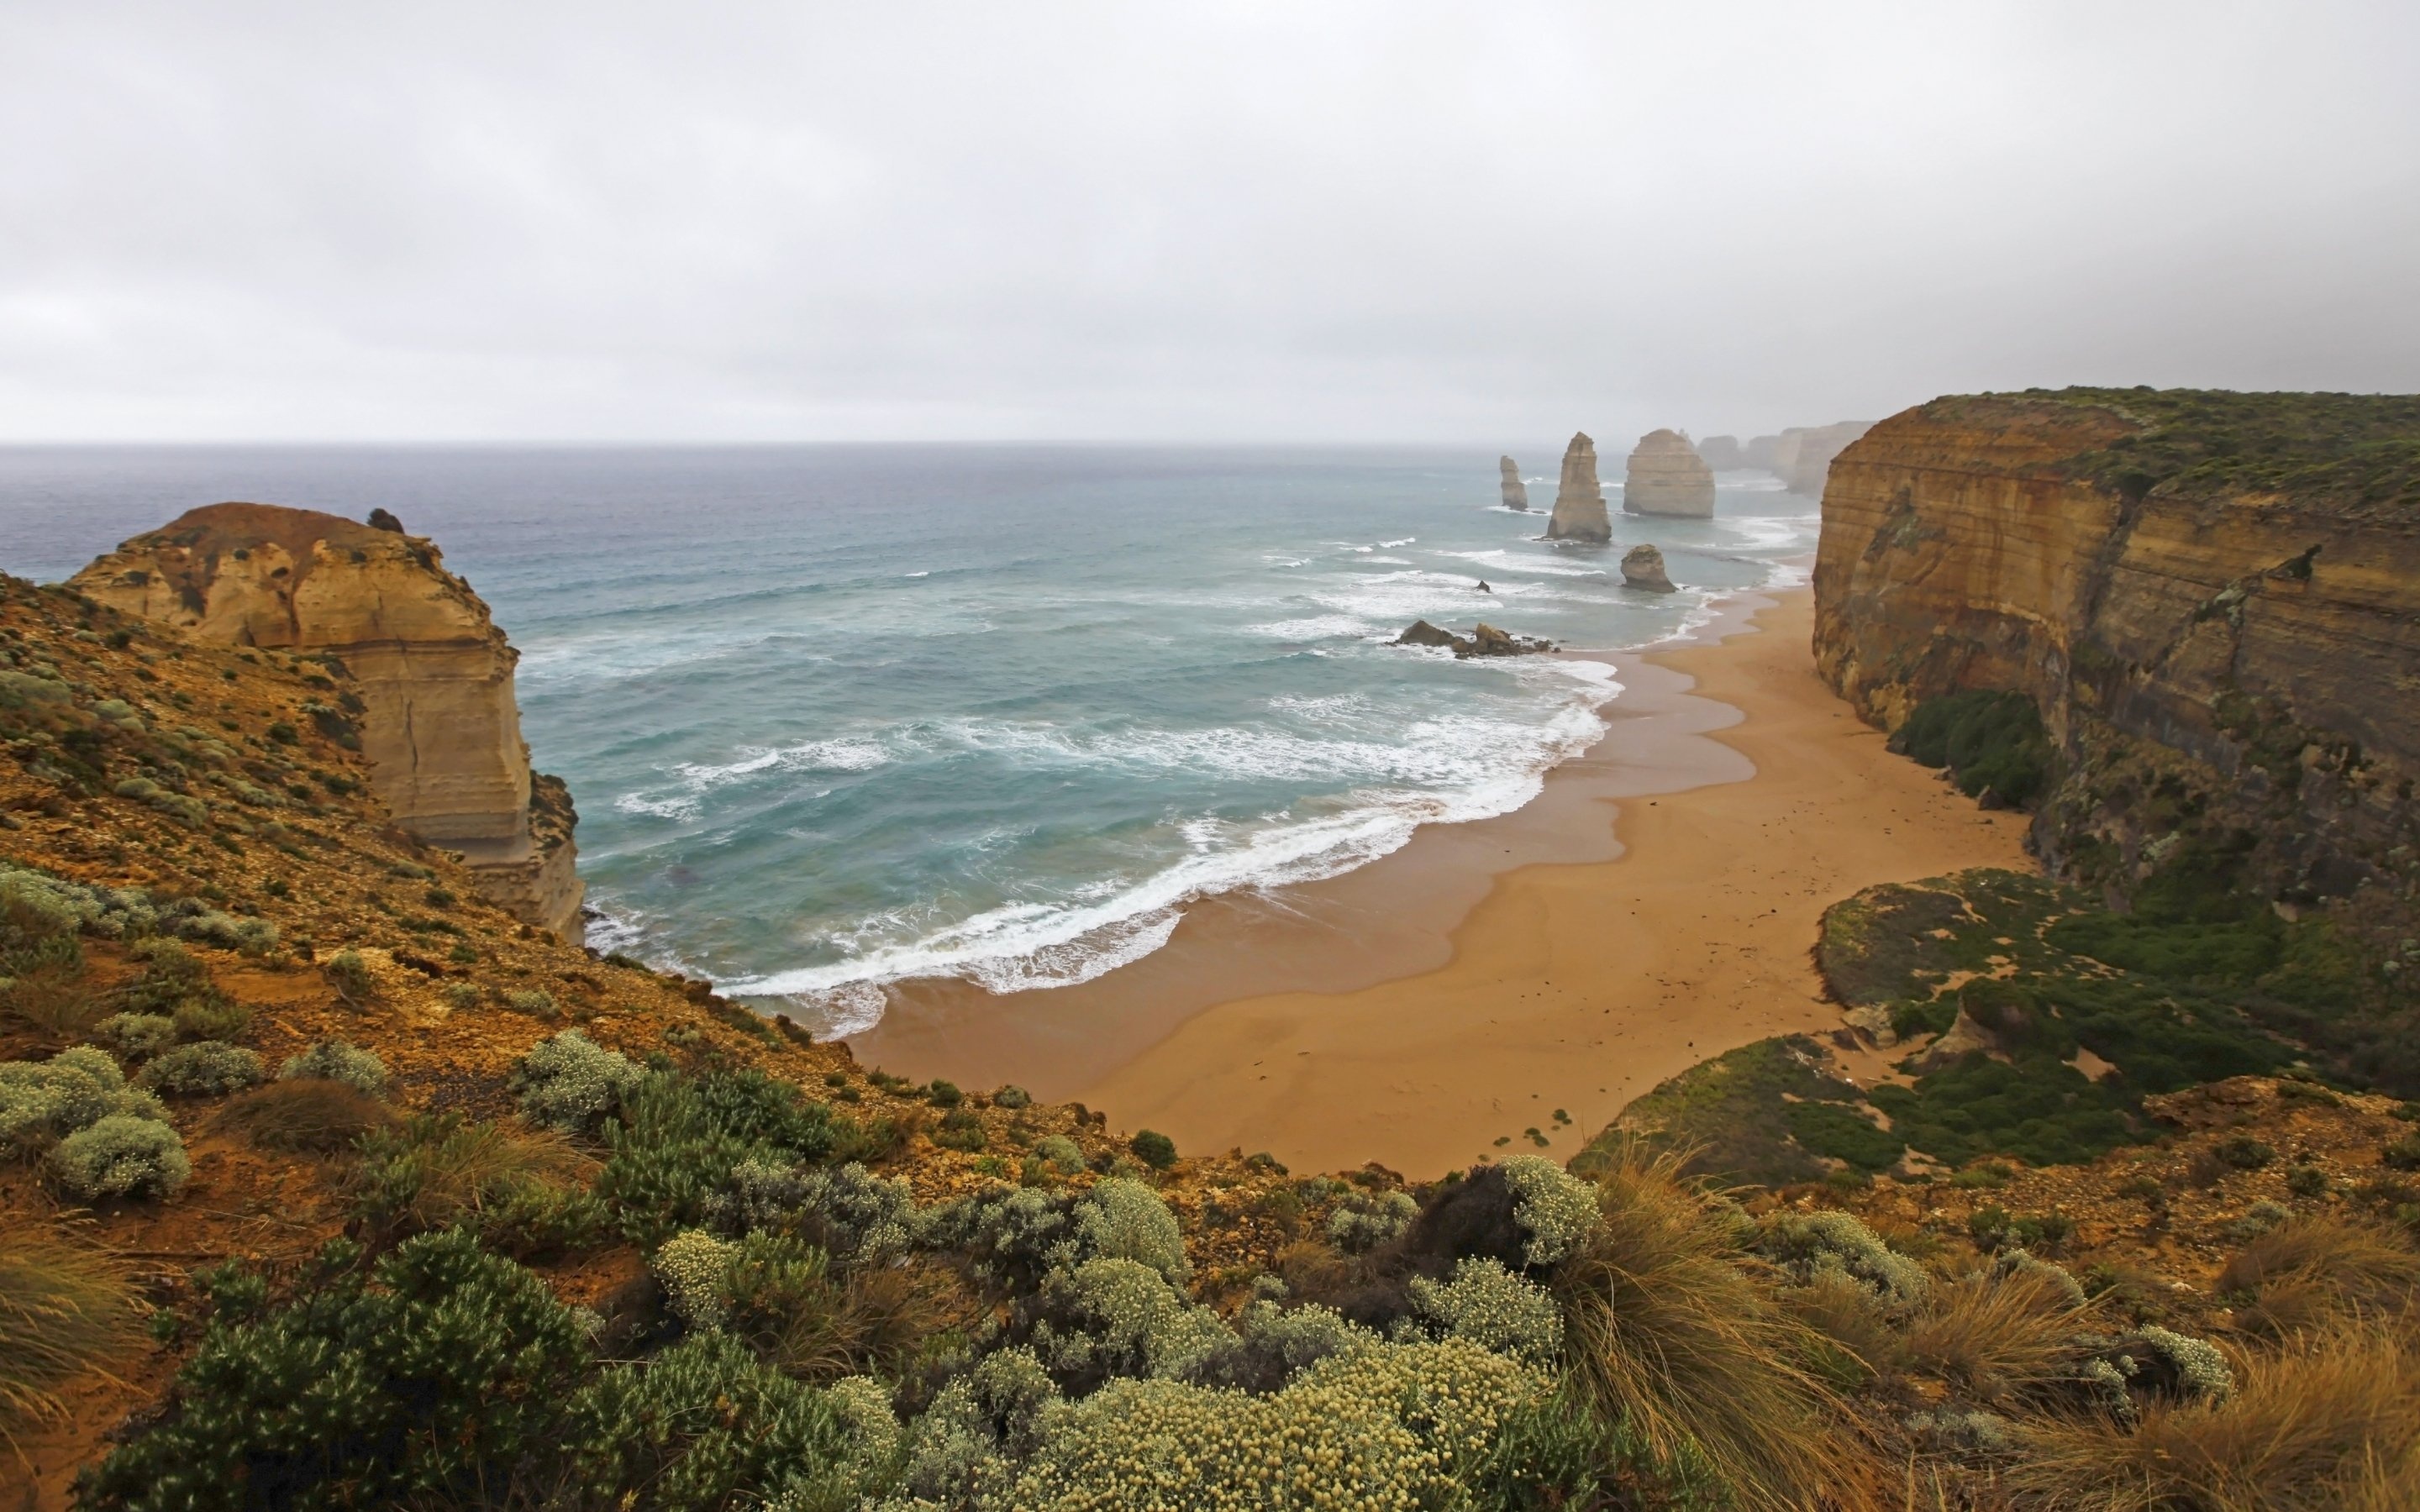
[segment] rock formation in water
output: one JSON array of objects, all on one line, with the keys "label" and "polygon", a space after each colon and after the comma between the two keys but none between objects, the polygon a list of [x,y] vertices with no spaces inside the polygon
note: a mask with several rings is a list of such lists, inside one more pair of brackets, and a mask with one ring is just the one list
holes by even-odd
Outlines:
[{"label": "rock formation in water", "polygon": [[1611,539],[1610,522],[1597,472],[1596,455],[1591,439],[1584,433],[1575,434],[1565,453],[1556,502],[1545,532],[1548,539],[1606,543]]},{"label": "rock formation in water", "polygon": [[1628,458],[1623,497],[1625,514],[1711,517],[1714,508],[1714,472],[1684,435],[1671,429],[1659,429],[1643,436]]},{"label": "rock formation in water", "polygon": [[582,890],[574,870],[573,810],[564,783],[533,772],[520,729],[512,673],[518,656],[469,584],[447,571],[431,542],[404,534],[389,515],[382,529],[308,510],[226,502],[194,510],[161,530],[135,537],[75,575],[71,586],[109,607],[168,624],[199,640],[334,658],[349,677],[341,697],[355,701],[362,749],[373,762],[373,786],[399,826],[417,841],[461,853],[489,898],[525,920],[576,941]]},{"label": "rock formation in water", "polygon": [[1765,465],[1792,491],[1817,498],[1823,493],[1828,470],[1837,456],[1873,425],[1871,422],[1846,422],[1820,427],[1791,427],[1776,438],[1770,460]]},{"label": "rock formation in water", "polygon": [[1922,702],[1958,689],[2019,689],[2036,702],[2056,757],[2053,787],[2037,816],[2033,841],[2048,861],[2075,876],[2124,888],[2197,846],[2288,907],[2357,893],[2380,909],[2420,889],[2420,400],[2410,397],[2072,390],[1939,399],[1883,421],[1838,456],[1823,497],[1815,646],[1820,673],[1870,722],[1895,730]]},{"label": "rock formation in water", "polygon": [[1751,438],[1741,449],[1746,468],[1773,471],[1776,467],[1776,455],[1780,440],[1778,436],[1767,435]]},{"label": "rock formation in water", "polygon": [[1697,450],[1709,468],[1717,471],[1741,470],[1750,466],[1737,438],[1727,435],[1709,436],[1697,443]]},{"label": "rock formation in water", "polygon": [[1655,593],[1670,593],[1678,591],[1668,576],[1665,563],[1659,548],[1651,544],[1640,544],[1631,548],[1623,557],[1621,567],[1625,586]]},{"label": "rock formation in water", "polygon": [[1504,507],[1526,512],[1528,508],[1526,486],[1513,458],[1506,455],[1499,458],[1501,501]]},{"label": "rock formation in water", "polygon": [[1412,624],[1391,644],[1450,649],[1459,658],[1532,655],[1555,651],[1554,643],[1543,640],[1515,636],[1482,623],[1476,625],[1472,635],[1466,637],[1435,625],[1422,619]]}]

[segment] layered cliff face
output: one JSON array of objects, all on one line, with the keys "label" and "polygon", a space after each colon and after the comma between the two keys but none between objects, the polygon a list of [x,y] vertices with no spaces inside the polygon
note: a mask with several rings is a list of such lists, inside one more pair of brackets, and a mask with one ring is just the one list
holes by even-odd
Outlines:
[{"label": "layered cliff face", "polygon": [[349,672],[363,751],[374,762],[374,787],[400,827],[418,841],[462,853],[487,896],[517,916],[570,939],[578,933],[582,889],[574,870],[573,810],[562,782],[534,776],[520,729],[512,675],[518,655],[468,585],[446,570],[429,541],[315,512],[244,502],[194,509],[160,531],[133,538],[74,576],[72,587],[115,609],[171,625],[202,640],[332,656]]},{"label": "layered cliff face", "polygon": [[2225,855],[2245,882],[2288,906],[2333,899],[2358,916],[2409,918],[2420,887],[2420,399],[2073,390],[1937,400],[1884,421],[1834,461],[1823,498],[1815,650],[1821,673],[1871,722],[1894,729],[1919,701],[1962,687],[2019,688],[2035,698],[2060,755],[2058,783],[2037,819],[2036,841],[2055,867],[2124,889],[2177,858]]},{"label": "layered cliff face", "polygon": [[1528,507],[1526,486],[1513,458],[1506,455],[1499,458],[1501,501],[1504,507],[1526,512]]},{"label": "layered cliff face", "polygon": [[1709,517],[1714,514],[1714,486],[1713,471],[1684,435],[1671,429],[1659,429],[1643,436],[1628,458],[1623,501],[1625,514]]},{"label": "layered cliff face", "polygon": [[1569,443],[1563,461],[1558,494],[1545,537],[1604,544],[1611,539],[1610,522],[1597,472],[1597,460],[1591,438],[1580,432]]}]

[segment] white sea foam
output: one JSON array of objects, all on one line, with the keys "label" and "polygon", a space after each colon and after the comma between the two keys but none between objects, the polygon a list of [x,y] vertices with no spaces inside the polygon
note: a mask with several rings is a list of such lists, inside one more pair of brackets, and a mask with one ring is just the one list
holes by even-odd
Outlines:
[{"label": "white sea foam", "polygon": [[1361,638],[1378,633],[1380,627],[1350,615],[1324,615],[1248,625],[1241,628],[1244,634],[1287,640],[1302,640],[1346,637]]},{"label": "white sea foam", "polygon": [[818,771],[854,773],[873,770],[894,759],[892,753],[872,738],[856,736],[809,742],[783,748],[752,750],[735,762],[718,764],[680,763],[672,769],[676,786],[625,794],[615,799],[615,808],[622,811],[681,820],[695,817],[706,795],[716,789],[765,772],[799,773]]},{"label": "white sea foam", "polygon": [[[1002,993],[1084,982],[1165,945],[1188,903],[1218,893],[1281,887],[1337,875],[1386,856],[1407,842],[1421,825],[1468,822],[1510,811],[1535,797],[1549,768],[1589,748],[1606,728],[1598,709],[1621,690],[1609,663],[1559,657],[1512,667],[1516,676],[1559,682],[1570,689],[1553,716],[1540,726],[1456,715],[1412,722],[1401,743],[1309,738],[1269,730],[1138,731],[1090,736],[1041,725],[966,727],[957,733],[973,745],[1012,746],[1052,759],[1202,768],[1233,775],[1288,779],[1349,773],[1375,780],[1337,798],[1333,810],[1271,815],[1251,824],[1200,816],[1181,824],[1187,855],[1140,879],[1101,879],[1063,903],[1011,902],[903,940],[895,934],[910,921],[894,917],[867,920],[836,944],[850,951],[845,960],[724,981],[723,990],[739,995],[784,998],[832,1033],[855,1033],[879,1021],[885,984],[922,977],[954,976]],[[1388,780],[1425,784],[1420,788],[1385,786]]]}]

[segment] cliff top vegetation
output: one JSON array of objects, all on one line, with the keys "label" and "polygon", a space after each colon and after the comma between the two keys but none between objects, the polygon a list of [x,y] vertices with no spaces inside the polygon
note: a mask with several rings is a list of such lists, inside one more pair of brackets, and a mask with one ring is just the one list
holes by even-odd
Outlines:
[{"label": "cliff top vegetation", "polygon": [[2015,418],[2010,409],[2052,407],[2106,412],[2134,428],[2079,453],[2063,464],[2066,472],[2137,499],[2155,493],[2184,499],[2290,499],[2293,506],[2406,521],[2420,512],[2420,396],[2407,395],[2071,387],[1938,399],[1924,408],[1938,415],[1974,414]]}]

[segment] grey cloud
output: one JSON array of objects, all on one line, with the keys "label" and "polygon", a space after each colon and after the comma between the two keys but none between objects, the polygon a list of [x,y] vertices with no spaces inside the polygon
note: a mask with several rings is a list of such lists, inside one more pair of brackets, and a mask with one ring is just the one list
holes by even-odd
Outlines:
[{"label": "grey cloud", "polygon": [[1880,414],[1942,391],[2083,381],[2412,390],[2420,382],[2420,96],[2400,74],[2420,50],[2420,13],[2399,5],[1705,6],[1348,4],[19,6],[0,20],[0,437],[64,438],[1110,438],[1467,440],[1682,424],[1703,433]]}]

